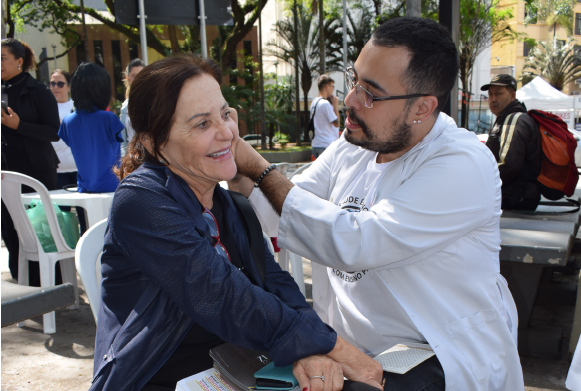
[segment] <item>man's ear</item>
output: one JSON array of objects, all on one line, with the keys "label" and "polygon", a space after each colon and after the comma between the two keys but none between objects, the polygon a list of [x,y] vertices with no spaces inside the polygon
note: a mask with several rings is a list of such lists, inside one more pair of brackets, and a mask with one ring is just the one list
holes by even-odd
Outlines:
[{"label": "man's ear", "polygon": [[422,97],[418,99],[419,106],[418,107],[414,118],[421,120],[423,122],[427,120],[432,114],[438,106],[438,99],[434,96],[425,96],[427,97]]}]

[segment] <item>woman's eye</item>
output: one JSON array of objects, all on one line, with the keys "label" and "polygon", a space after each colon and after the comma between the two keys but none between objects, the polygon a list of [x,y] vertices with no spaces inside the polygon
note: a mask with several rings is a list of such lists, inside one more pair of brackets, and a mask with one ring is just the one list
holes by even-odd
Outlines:
[{"label": "woman's eye", "polygon": [[196,126],[201,129],[205,129],[209,127],[210,124],[209,121],[203,121]]},{"label": "woman's eye", "polygon": [[223,116],[224,120],[226,120],[230,118],[230,111],[226,111],[228,112],[225,112]]}]

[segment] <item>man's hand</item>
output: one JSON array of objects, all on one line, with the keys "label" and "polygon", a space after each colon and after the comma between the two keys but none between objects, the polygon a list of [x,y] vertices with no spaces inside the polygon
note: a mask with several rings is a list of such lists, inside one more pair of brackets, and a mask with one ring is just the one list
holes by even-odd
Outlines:
[{"label": "man's hand", "polygon": [[[293,374],[299,382],[300,390],[317,391],[337,391],[342,390],[344,381],[342,367],[338,363],[323,355],[314,355],[302,359],[295,362],[293,366]],[[324,381],[320,376],[324,376]]]},{"label": "man's hand", "polygon": [[335,110],[338,110],[338,97],[331,95],[330,97],[329,95],[329,100]]},{"label": "man's hand", "polygon": [[19,125],[20,119],[18,115],[9,107],[7,107],[8,114],[2,110],[0,110],[1,120],[1,124],[6,126],[12,129],[17,129]]},{"label": "man's hand", "polygon": [[265,159],[248,143],[241,138],[238,138],[233,146],[234,156],[238,174],[248,177],[254,182],[264,170],[269,167],[270,163]]},{"label": "man's hand", "polygon": [[337,341],[334,349],[327,355],[331,358],[341,364],[345,377],[350,380],[355,381],[362,382],[383,390],[381,383],[383,375],[383,370],[380,363],[372,359],[337,335]]}]

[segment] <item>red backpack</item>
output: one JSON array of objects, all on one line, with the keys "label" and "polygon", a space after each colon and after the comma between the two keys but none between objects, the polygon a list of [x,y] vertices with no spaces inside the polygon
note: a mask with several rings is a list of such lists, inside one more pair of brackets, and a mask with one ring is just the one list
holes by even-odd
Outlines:
[{"label": "red backpack", "polygon": [[574,192],[579,178],[579,174],[574,159],[574,152],[577,146],[577,143],[572,134],[568,131],[567,124],[557,116],[548,112],[537,110],[531,110],[527,112],[538,123],[541,136],[542,149],[543,155],[540,175],[537,178],[538,186],[541,193],[545,198],[552,200],[557,200],[567,196],[572,196]]}]

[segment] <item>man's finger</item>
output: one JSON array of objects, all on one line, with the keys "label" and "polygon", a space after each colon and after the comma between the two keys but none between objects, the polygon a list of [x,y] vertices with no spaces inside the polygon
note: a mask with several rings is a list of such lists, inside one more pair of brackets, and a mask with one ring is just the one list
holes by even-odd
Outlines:
[{"label": "man's finger", "polygon": [[308,376],[305,371],[303,366],[302,366],[298,361],[293,364],[293,373],[295,377],[299,383],[300,389],[303,391],[309,391],[310,387],[310,381]]}]

